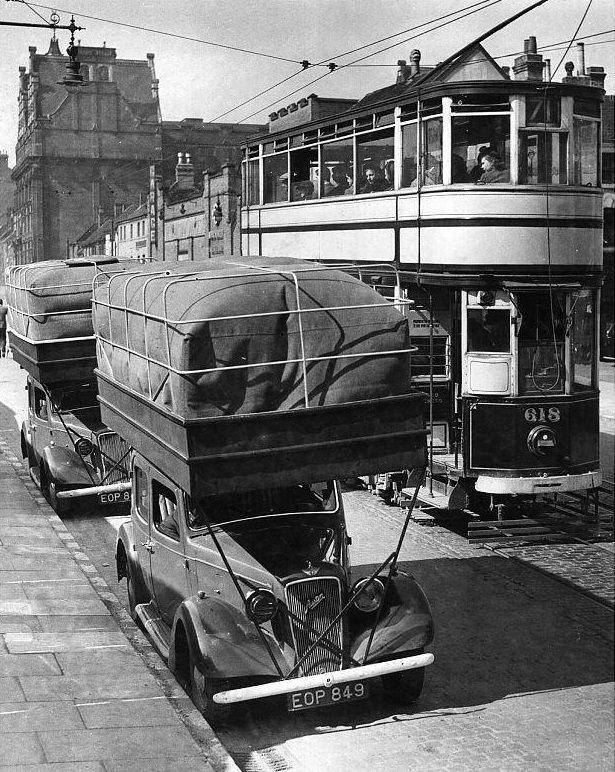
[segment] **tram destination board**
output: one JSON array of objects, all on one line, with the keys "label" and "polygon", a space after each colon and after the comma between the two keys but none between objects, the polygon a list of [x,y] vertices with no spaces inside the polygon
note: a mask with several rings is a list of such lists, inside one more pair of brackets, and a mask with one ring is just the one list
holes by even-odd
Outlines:
[{"label": "tram destination board", "polygon": [[321,686],[310,689],[298,690],[287,695],[287,707],[289,712],[299,711],[356,701],[365,699],[369,696],[368,683],[363,681],[354,681],[349,683],[343,683],[331,686]]}]

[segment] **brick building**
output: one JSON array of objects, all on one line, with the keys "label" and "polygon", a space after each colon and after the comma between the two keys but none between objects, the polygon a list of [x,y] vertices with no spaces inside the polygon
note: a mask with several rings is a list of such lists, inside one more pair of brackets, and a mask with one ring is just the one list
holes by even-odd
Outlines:
[{"label": "brick building", "polygon": [[[205,123],[202,119],[188,118],[179,121],[163,121],[161,125],[162,160],[151,166],[150,178],[149,221],[151,256],[160,260],[196,260],[224,253],[240,253],[238,202],[241,190],[240,172],[241,144],[250,137],[263,133],[267,127],[259,124]],[[222,216],[217,223],[213,212],[219,200]]]},{"label": "brick building", "polygon": [[37,54],[36,48],[30,47],[29,68],[19,67],[19,117],[16,165],[11,176],[16,183],[14,260],[18,264],[63,257],[70,253],[69,247],[92,223],[115,217],[148,190],[150,165],[161,157],[160,140],[160,112],[153,54],[148,54],[146,61],[118,59],[114,48],[80,46],[78,55],[86,86],[67,88],[62,82],[69,57],[62,56],[56,39],[52,40],[47,54]]}]

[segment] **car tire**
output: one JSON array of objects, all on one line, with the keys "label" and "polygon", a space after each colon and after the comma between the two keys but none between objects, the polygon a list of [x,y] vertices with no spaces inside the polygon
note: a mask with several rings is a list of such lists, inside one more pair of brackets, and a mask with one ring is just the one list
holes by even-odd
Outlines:
[{"label": "car tire", "polygon": [[213,727],[226,723],[230,717],[232,706],[215,703],[213,699],[213,694],[228,686],[227,682],[209,678],[202,671],[202,666],[191,654],[190,661],[190,689],[192,701],[208,723]]},{"label": "car tire", "polygon": [[139,618],[136,612],[136,607],[142,602],[139,596],[139,591],[136,584],[130,562],[126,558],[126,578],[129,613],[133,620],[137,625],[141,626]]},{"label": "car tire", "polygon": [[[411,704],[417,701],[421,694],[423,688],[425,675],[425,667],[422,667],[409,670],[388,674],[381,677],[384,692],[387,699],[398,704]],[[409,653],[410,656],[423,654],[423,649]]]},{"label": "car tire", "polygon": [[57,514],[68,514],[72,505],[66,501],[58,498],[57,494],[60,489],[60,487],[50,474],[46,474],[42,486],[43,492],[48,502]]}]

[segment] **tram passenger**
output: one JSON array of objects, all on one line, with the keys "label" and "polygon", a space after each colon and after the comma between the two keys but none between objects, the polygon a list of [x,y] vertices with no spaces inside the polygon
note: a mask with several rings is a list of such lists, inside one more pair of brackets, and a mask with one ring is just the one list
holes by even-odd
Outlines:
[{"label": "tram passenger", "polygon": [[385,190],[394,190],[394,160],[390,160],[386,162],[384,169],[385,178],[386,186]]},{"label": "tram passenger", "polygon": [[509,172],[506,166],[501,162],[498,154],[494,151],[490,151],[483,156],[481,163],[483,173],[476,184],[488,184],[500,182],[510,182],[510,177]]},{"label": "tram passenger", "polygon": [[312,182],[308,180],[299,182],[293,184],[293,194],[292,201],[303,200],[311,200],[314,196],[314,186]]},{"label": "tram passenger", "polygon": [[375,165],[367,165],[364,169],[364,174],[366,181],[359,191],[361,193],[367,193],[380,192],[388,189],[387,186],[387,182],[384,178],[380,176],[380,171]]},{"label": "tram passenger", "polygon": [[453,153],[452,158],[452,183],[464,183],[468,181],[468,175],[466,166],[466,162],[463,157],[457,154]]},{"label": "tram passenger", "polygon": [[481,146],[479,149],[476,161],[476,165],[471,169],[469,173],[470,181],[476,183],[479,181],[483,173],[483,170],[481,165],[482,159],[486,154],[490,152],[490,147],[486,146]]},{"label": "tram passenger", "polygon": [[350,193],[352,183],[346,167],[340,164],[333,167],[330,172],[330,183],[325,183],[325,196],[335,196],[346,195]]},{"label": "tram passenger", "polygon": [[426,160],[426,167],[423,185],[427,186],[432,185],[441,184],[442,179],[441,172],[441,163],[435,156],[429,155]]}]

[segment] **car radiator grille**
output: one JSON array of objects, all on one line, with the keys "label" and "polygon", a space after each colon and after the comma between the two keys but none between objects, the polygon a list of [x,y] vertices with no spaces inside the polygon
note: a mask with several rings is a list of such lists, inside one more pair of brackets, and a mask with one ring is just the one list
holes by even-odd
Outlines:
[{"label": "car radiator grille", "polygon": [[[287,607],[289,611],[289,621],[298,661],[304,655],[338,615],[341,609],[341,589],[339,580],[333,577],[301,579],[290,583],[285,587]],[[311,675],[342,669],[342,647],[343,639],[342,622],[340,618],[330,629],[326,637],[308,656],[299,669],[299,675]]]},{"label": "car radiator grille", "polygon": [[[124,457],[129,448],[126,442],[115,433],[110,433],[99,435],[99,445],[101,452],[103,475],[106,484],[120,481],[127,479],[127,472],[128,462]],[[115,464],[121,460],[119,459],[123,459],[120,467],[114,469]]]}]

